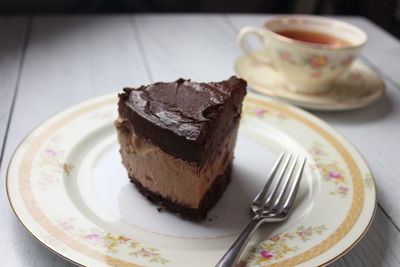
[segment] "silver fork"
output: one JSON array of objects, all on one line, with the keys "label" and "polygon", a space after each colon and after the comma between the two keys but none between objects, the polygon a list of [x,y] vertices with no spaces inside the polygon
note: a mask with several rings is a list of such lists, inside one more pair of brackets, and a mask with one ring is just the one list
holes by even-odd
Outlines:
[{"label": "silver fork", "polygon": [[277,222],[285,220],[288,216],[293,205],[299,186],[306,159],[298,156],[294,159],[292,159],[292,154],[282,153],[279,157],[272,170],[266,183],[253,201],[251,207],[254,217],[231,247],[221,259],[215,267],[233,267],[246,245],[257,229],[263,222]]}]

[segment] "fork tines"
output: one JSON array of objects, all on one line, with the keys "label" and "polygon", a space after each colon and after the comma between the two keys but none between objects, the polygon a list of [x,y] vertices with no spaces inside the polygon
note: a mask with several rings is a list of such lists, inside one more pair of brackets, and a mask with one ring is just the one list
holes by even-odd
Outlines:
[{"label": "fork tines", "polygon": [[304,156],[297,155],[296,157],[293,157],[292,153],[283,152],[279,157],[272,170],[266,183],[254,200],[252,204],[252,208],[255,213],[261,215],[266,215],[266,213],[270,213],[279,214],[281,218],[285,218],[293,205],[300,182],[306,159]]}]

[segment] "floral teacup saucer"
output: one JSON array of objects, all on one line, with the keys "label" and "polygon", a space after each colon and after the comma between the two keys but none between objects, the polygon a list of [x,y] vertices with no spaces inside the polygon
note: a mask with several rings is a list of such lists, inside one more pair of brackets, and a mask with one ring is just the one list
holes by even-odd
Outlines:
[{"label": "floral teacup saucer", "polygon": [[[384,83],[378,74],[366,65],[359,61],[354,62],[349,70],[334,81],[329,92],[320,94],[302,94],[289,90],[284,84],[282,75],[272,68],[266,65],[256,62],[248,56],[244,55],[235,62],[235,69],[239,76],[246,80],[250,86],[258,91],[271,96],[277,97],[283,100],[304,108],[316,110],[330,110],[330,111],[354,109],[366,106],[383,96],[385,88]],[[257,58],[267,58],[266,50],[254,51]]]}]

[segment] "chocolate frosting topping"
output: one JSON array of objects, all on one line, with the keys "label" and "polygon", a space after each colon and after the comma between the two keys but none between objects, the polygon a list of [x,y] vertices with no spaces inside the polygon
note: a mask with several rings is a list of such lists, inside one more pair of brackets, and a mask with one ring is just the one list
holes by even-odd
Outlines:
[{"label": "chocolate frosting topping", "polygon": [[[120,94],[119,111],[121,116],[129,119],[134,126],[136,132],[139,136],[150,139],[153,143],[161,147],[165,152],[189,161],[203,161],[204,154],[207,154],[206,138],[223,138],[222,134],[226,135],[239,120],[241,103],[246,91],[246,81],[232,76],[228,81],[208,83],[198,83],[188,80],[180,79],[171,83],[165,83],[161,82],[138,88],[124,88],[124,93]],[[220,129],[220,133],[214,132]],[[195,155],[197,152],[203,155]]]}]

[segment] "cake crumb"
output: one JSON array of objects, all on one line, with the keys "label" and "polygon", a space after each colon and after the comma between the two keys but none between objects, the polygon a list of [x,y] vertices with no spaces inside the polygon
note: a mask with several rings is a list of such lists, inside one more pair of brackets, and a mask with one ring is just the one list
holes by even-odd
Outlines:
[{"label": "cake crumb", "polygon": [[159,205],[159,207],[157,207],[158,212],[160,212],[166,209],[163,205]]},{"label": "cake crumb", "polygon": [[209,218],[208,221],[212,221],[212,218]]}]

